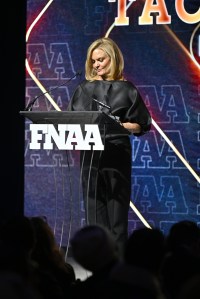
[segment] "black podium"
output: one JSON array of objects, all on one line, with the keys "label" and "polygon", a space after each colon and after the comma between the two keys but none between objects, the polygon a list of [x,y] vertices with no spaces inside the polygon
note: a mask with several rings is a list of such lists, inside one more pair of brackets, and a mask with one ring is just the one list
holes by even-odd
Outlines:
[{"label": "black podium", "polygon": [[114,117],[103,112],[95,111],[20,111],[20,114],[34,123],[41,124],[52,124],[56,125],[61,124],[81,124],[79,125],[88,124],[98,124],[101,134],[110,134],[115,135],[113,134],[127,135],[131,133],[122,126],[120,124]]}]

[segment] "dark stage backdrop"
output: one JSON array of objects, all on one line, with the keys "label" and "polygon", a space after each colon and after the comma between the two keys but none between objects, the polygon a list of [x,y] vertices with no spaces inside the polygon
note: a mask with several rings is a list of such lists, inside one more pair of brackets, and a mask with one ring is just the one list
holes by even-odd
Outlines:
[{"label": "dark stage backdrop", "polygon": [[0,55],[1,59],[1,144],[0,148],[1,166],[0,178],[1,186],[0,215],[0,224],[2,223],[14,215],[23,215],[24,203],[23,201],[24,197],[24,119],[20,116],[19,111],[24,109],[25,101],[25,67],[26,45],[25,41],[26,25],[26,0],[20,0],[19,2],[15,1],[11,5],[8,1],[3,3],[4,6],[3,11],[4,19],[1,19],[0,33],[1,39]]},{"label": "dark stage backdrop", "polygon": [[[108,36],[115,40],[123,52],[125,60],[125,77],[136,85],[141,93],[151,113],[153,120],[152,129],[148,134],[141,137],[131,137],[133,153],[132,158],[132,193],[129,217],[129,231],[143,226],[158,227],[166,234],[173,223],[185,219],[199,222],[200,206],[199,172],[200,168],[200,115],[199,110],[200,90],[199,75],[200,71],[199,60],[199,21],[200,11],[195,22],[187,22],[179,16],[174,0],[165,0],[165,7],[171,18],[167,24],[156,24],[156,13],[153,14],[153,24],[138,24],[146,1],[120,1],[126,4],[126,14],[128,18],[128,24],[114,26],[115,17],[119,16],[118,5],[119,1],[97,0],[58,0],[54,1],[40,0],[28,0],[27,5],[27,41],[26,54],[28,67],[26,77],[26,106],[37,96],[41,95],[45,91],[49,91],[50,97],[62,111],[66,110],[68,103],[76,85],[84,78],[84,66],[87,48],[92,41],[103,36]],[[57,240],[61,246],[67,246],[71,234],[84,223],[84,214],[82,200],[79,194],[79,185],[78,152],[69,153],[58,149],[54,146],[53,150],[29,150],[30,134],[29,126],[31,122],[26,118],[25,143],[25,186],[24,211],[27,216],[41,215],[46,216],[55,233]],[[33,106],[33,111],[46,111],[55,110],[55,107],[47,97],[40,96]],[[199,8],[198,0],[186,0],[185,5],[186,14],[195,14]],[[82,70],[82,77],[75,77],[67,84],[57,87],[71,78],[78,70]]]}]

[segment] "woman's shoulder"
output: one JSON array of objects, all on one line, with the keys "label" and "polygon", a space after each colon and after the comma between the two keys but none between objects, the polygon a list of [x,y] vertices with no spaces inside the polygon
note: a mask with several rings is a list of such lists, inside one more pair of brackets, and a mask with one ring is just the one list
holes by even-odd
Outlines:
[{"label": "woman's shoulder", "polygon": [[86,80],[84,80],[79,84],[83,87],[98,85],[106,84],[110,84],[115,85],[120,87],[124,87],[122,86],[129,88],[135,88],[134,84],[130,81],[126,80],[95,80],[91,81],[84,79]]},{"label": "woman's shoulder", "polygon": [[117,80],[112,80],[108,81],[111,82],[114,84],[128,85],[132,85],[134,84],[130,81],[125,79],[120,79],[122,80],[118,79],[120,80],[115,79]]},{"label": "woman's shoulder", "polygon": [[85,87],[90,86],[92,86],[98,83],[95,82],[98,82],[94,80],[92,81],[85,79],[83,80],[79,83],[79,86]]},{"label": "woman's shoulder", "polygon": [[120,87],[133,88],[135,88],[135,86],[131,81],[127,80],[121,80],[117,81],[113,81],[113,85],[114,84]]},{"label": "woman's shoulder", "polygon": [[85,79],[84,79],[78,84],[81,85],[87,85],[85,84],[89,83],[89,81]]}]

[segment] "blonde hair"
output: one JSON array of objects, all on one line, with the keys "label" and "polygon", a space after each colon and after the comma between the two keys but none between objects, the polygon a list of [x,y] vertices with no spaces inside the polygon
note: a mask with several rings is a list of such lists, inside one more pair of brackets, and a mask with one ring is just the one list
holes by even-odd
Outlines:
[{"label": "blonde hair", "polygon": [[98,48],[102,50],[107,54],[110,59],[110,63],[109,72],[107,76],[107,79],[112,80],[123,80],[124,78],[123,74],[124,66],[124,60],[123,55],[121,51],[117,45],[112,39],[104,37],[96,40],[90,45],[87,51],[87,56],[85,64],[85,78],[90,81],[91,81],[95,80],[96,74],[95,70],[93,69],[92,58],[92,54],[94,50]]}]

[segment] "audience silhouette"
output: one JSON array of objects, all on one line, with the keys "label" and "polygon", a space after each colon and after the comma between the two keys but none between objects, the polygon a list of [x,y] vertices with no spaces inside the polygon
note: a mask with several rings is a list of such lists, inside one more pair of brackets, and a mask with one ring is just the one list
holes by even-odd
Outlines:
[{"label": "audience silhouette", "polygon": [[19,216],[2,223],[0,229],[0,297],[6,299],[67,299],[76,299],[82,297],[101,299],[112,299],[117,298],[132,299],[198,299],[200,290],[200,229],[194,221],[185,220],[174,223],[166,236],[159,228],[142,228],[132,231],[124,247],[123,258],[116,242],[108,230],[98,225],[87,225],[78,229],[70,240],[72,255],[77,264],[78,264],[91,273],[86,279],[77,279],[74,266],[66,261],[64,251],[57,245],[53,231],[47,221],[42,217],[31,217]]},{"label": "audience silhouette", "polygon": [[[70,287],[75,281],[75,273],[73,267],[64,261],[64,255],[60,252],[55,240],[53,232],[47,222],[45,222],[42,218],[38,217],[29,218],[24,216],[14,217],[2,225],[0,232],[0,273],[5,274],[9,274],[10,276],[6,283],[10,282],[12,286],[22,281],[25,288],[33,288],[38,296],[38,298],[46,299],[49,298],[63,299],[70,294]],[[14,278],[16,278],[16,282],[12,282]]]},{"label": "audience silhouette", "polygon": [[110,232],[105,228],[98,225],[86,225],[86,226],[77,231],[71,240],[71,244],[72,254],[75,260],[83,267],[91,272],[91,275],[83,281],[81,281],[75,285],[74,291],[73,298],[79,298],[82,296],[88,298],[101,298],[103,291],[104,293],[105,283],[111,270],[119,261],[119,254],[117,244]]},{"label": "audience silhouette", "polygon": [[133,231],[130,235],[125,245],[123,262],[115,267],[110,273],[108,291],[104,298],[111,298],[122,297],[126,299],[132,298],[137,299],[164,299],[165,297],[160,284],[159,275],[159,271],[163,256],[164,256],[164,250],[165,238],[162,232],[158,229],[141,228]]},{"label": "audience silhouette", "polygon": [[33,285],[25,283],[25,282],[21,275],[14,273],[10,271],[0,271],[0,298],[5,299],[43,299],[43,298],[36,289]]},{"label": "audience silhouette", "polygon": [[161,279],[164,291],[168,299],[172,299],[176,298],[181,291],[182,287],[194,276],[200,274],[200,230],[196,223],[188,220],[183,220],[172,225],[166,239],[166,250],[161,269]]},{"label": "audience silhouette", "polygon": [[[36,278],[36,266],[31,258],[31,253],[35,244],[35,239],[34,230],[31,223],[30,219],[26,217],[20,216],[16,216],[9,219],[1,225],[0,232],[0,298],[6,298],[5,293],[9,294],[10,298],[23,298],[30,290],[30,297],[27,294],[27,298],[31,298],[32,298],[31,294],[35,296],[36,298],[40,298],[40,294],[37,289]],[[34,292],[31,292],[32,288]]]},{"label": "audience silhouette", "polygon": [[35,234],[35,245],[33,249],[31,254],[31,258],[37,263],[38,267],[38,271],[42,278],[41,282],[39,285],[40,291],[48,297],[50,293],[51,295],[55,292],[59,291],[61,297],[65,298],[69,296],[71,287],[75,282],[76,278],[74,269],[69,263],[65,261],[65,256],[63,251],[58,246],[56,242],[54,234],[51,228],[47,222],[43,217],[32,217],[31,222],[33,226]]},{"label": "audience silhouette", "polygon": [[160,267],[164,256],[165,250],[165,237],[161,230],[154,228],[150,229],[150,228],[145,227],[133,231],[129,236],[129,238],[125,247],[124,258],[127,263],[131,265],[143,268],[155,275],[159,276]]},{"label": "audience silhouette", "polygon": [[32,279],[32,275],[35,270],[35,266],[31,258],[31,253],[35,244],[35,236],[33,227],[29,218],[21,216],[17,216],[11,218],[5,223],[1,225],[0,232],[0,271],[10,271],[14,273],[20,274],[23,279],[27,281]]}]

